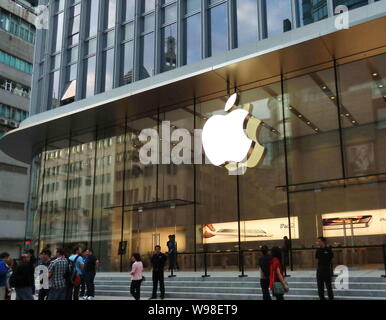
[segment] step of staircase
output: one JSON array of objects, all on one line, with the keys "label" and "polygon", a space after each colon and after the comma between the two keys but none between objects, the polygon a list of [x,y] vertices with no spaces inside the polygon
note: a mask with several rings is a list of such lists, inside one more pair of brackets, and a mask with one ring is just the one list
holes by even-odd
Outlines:
[{"label": "step of staircase", "polygon": [[[166,298],[171,299],[194,299],[217,300],[262,300],[262,294],[259,283],[259,278],[255,277],[237,278],[239,277],[213,277],[207,278],[179,276],[174,278],[165,278]],[[386,300],[386,279],[378,277],[350,277],[349,282],[349,290],[334,290],[336,299],[345,300]],[[130,292],[130,279],[128,275],[106,276],[97,276],[95,282],[97,296],[122,297],[131,297]],[[290,288],[290,292],[286,295],[286,299],[291,300],[317,300],[318,297],[316,281],[315,277],[290,277],[286,279]],[[147,276],[141,287],[141,295],[143,299],[150,298],[152,291],[152,283],[150,277]]]}]

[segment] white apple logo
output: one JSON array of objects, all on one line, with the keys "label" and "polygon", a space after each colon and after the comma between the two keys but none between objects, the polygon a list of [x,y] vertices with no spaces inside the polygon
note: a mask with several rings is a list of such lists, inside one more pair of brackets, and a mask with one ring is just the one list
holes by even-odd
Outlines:
[{"label": "white apple logo", "polygon": [[[235,106],[238,96],[236,92],[228,100],[224,109],[229,114],[225,115],[217,115],[213,116],[205,123],[202,134],[203,147],[207,157],[213,165],[218,166],[225,165],[230,170],[235,170],[239,164],[249,167],[255,167],[262,157],[265,149],[257,142],[257,130],[262,122],[258,119],[252,117],[248,111],[244,109],[239,109]],[[246,125],[244,123],[248,120]]]}]

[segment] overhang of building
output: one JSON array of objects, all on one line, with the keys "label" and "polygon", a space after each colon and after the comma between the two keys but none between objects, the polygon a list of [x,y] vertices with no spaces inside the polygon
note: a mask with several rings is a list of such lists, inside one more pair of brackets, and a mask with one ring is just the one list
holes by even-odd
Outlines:
[{"label": "overhang of building", "polygon": [[278,81],[283,73],[287,78],[331,66],[333,59],[339,64],[386,52],[386,2],[381,1],[350,12],[350,29],[337,31],[335,27],[335,16],[258,42],[245,47],[229,51],[221,55],[203,60],[199,62],[157,75],[153,77],[111,90],[77,102],[32,116],[23,122],[19,128],[8,133],[0,141],[0,149],[12,157],[28,164],[47,142],[63,139],[75,133],[111,126],[124,120],[139,118],[151,113],[155,114],[157,109],[177,108],[192,103],[193,99],[205,100],[215,95],[226,94],[227,84],[242,89]]}]

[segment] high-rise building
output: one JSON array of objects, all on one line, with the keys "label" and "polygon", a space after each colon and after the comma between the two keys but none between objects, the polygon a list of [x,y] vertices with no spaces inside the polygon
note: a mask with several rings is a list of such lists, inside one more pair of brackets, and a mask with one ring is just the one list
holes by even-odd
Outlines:
[{"label": "high-rise building", "polygon": [[[26,119],[28,114],[32,77],[32,67],[35,38],[35,15],[31,5],[27,2],[0,0],[0,136],[11,130],[19,127],[20,122]],[[27,203],[29,190],[29,167],[24,163],[15,160],[0,151],[0,251],[9,251],[12,255],[17,257],[24,245]]]},{"label": "high-rise building", "polygon": [[[41,6],[48,5],[48,24],[37,31],[30,117],[0,140],[0,148],[11,156],[32,166],[30,197],[26,237],[35,249],[65,247],[81,244],[93,247],[104,271],[127,270],[132,252],[140,252],[146,265],[155,244],[165,246],[169,235],[176,235],[181,269],[202,269],[204,261],[212,268],[231,270],[241,267],[255,268],[261,244],[282,245],[284,235],[291,240],[291,263],[294,268],[311,268],[314,264],[312,249],[318,236],[329,237],[336,253],[335,263],[377,269],[383,260],[382,245],[386,241],[385,163],[386,117],[386,40],[384,33],[386,22],[386,1],[230,0],[55,0],[38,2]],[[255,138],[265,149],[261,162],[241,175],[230,175],[226,167],[200,163],[203,158],[199,132],[213,115],[225,115],[224,104],[233,92],[239,93],[240,106],[262,121]],[[147,154],[143,129],[154,134],[155,161],[142,161]],[[336,5],[348,5],[348,29],[340,30],[342,17],[335,14]],[[239,148],[228,141],[219,141],[218,145],[230,152]],[[233,130],[230,125],[222,129],[225,137]],[[182,148],[182,141],[191,146]]]}]

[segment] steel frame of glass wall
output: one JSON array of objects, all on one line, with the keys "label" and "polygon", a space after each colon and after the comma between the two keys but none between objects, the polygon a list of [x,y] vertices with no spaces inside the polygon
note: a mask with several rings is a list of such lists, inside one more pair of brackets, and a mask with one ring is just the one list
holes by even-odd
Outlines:
[{"label": "steel frame of glass wall", "polygon": [[[112,64],[113,70],[112,89],[123,85],[121,71],[121,64],[124,58],[124,43],[132,42],[132,63],[133,69],[129,76],[135,81],[141,80],[141,63],[144,55],[142,41],[145,35],[150,35],[154,36],[152,55],[150,59],[154,70],[149,75],[158,74],[167,70],[162,65],[164,44],[162,42],[162,33],[166,27],[175,24],[177,37],[175,50],[176,56],[175,67],[183,67],[186,63],[187,38],[185,39],[186,28],[185,23],[191,16],[200,15],[201,25],[201,51],[200,60],[210,57],[210,17],[212,10],[225,6],[228,21],[226,28],[227,37],[225,47],[215,54],[238,48],[238,0],[189,0],[200,3],[189,12],[186,2],[182,0],[167,1],[161,0],[154,0],[155,8],[144,13],[141,6],[142,0],[109,0],[115,2],[118,9],[113,17],[114,23],[105,29],[105,17],[101,15],[95,24],[97,32],[91,37],[96,41],[95,51],[92,55],[95,61],[95,78],[93,82],[90,95],[98,94],[104,91],[104,76],[107,29],[114,34],[113,42],[109,48],[114,51]],[[87,45],[90,39],[87,34],[89,23],[87,16],[90,9],[89,1],[68,0],[60,2],[61,6],[58,10],[58,0],[41,0],[39,4],[49,4],[50,8],[49,29],[38,30],[37,35],[36,47],[41,49],[35,54],[33,87],[36,88],[32,96],[32,106],[31,115],[56,107],[60,101],[53,106],[51,102],[53,80],[59,99],[63,97],[68,85],[69,48],[74,48],[74,44],[69,42],[70,22],[73,17],[72,9],[76,6],[80,6],[79,40],[77,44],[77,63],[75,100],[80,100],[86,98],[87,72],[86,63],[90,54]],[[257,0],[255,7],[250,11],[251,17],[242,19],[250,20],[255,29],[249,41],[259,41],[271,36],[268,25],[270,18],[267,14],[267,0]],[[287,0],[288,25],[283,29],[290,30],[303,26],[299,0]],[[52,52],[52,44],[57,41],[57,18],[59,14],[63,36],[57,52]],[[129,18],[125,17],[124,3],[135,2],[135,14]],[[333,16],[334,0],[325,0],[328,18]],[[98,1],[99,6],[97,12],[108,12],[109,1]],[[174,11],[172,20],[163,21],[170,7]],[[130,28],[132,34],[129,38],[125,36],[125,28]],[[248,12],[248,7],[239,9]],[[282,29],[283,20],[278,23]],[[144,30],[145,25],[151,29]],[[223,38],[218,40],[223,43]],[[375,0],[369,0],[369,4]]]},{"label": "steel frame of glass wall", "polygon": [[[188,188],[183,199],[191,201],[180,214],[188,220],[187,238],[193,240],[180,255],[194,257],[186,264],[195,270],[203,268],[203,253],[226,253],[230,255],[228,262],[237,259],[240,270],[244,268],[244,255],[259,248],[260,242],[248,242],[245,235],[248,231],[245,222],[262,217],[271,218],[286,218],[288,235],[292,243],[290,252],[292,264],[298,260],[302,249],[310,249],[316,237],[321,235],[322,226],[318,225],[316,230],[301,236],[292,234],[292,224],[299,223],[296,232],[312,228],[314,216],[305,207],[317,213],[318,218],[326,220],[323,215],[329,213],[386,208],[382,195],[386,174],[386,164],[382,159],[383,148],[377,139],[381,139],[386,117],[383,112],[386,94],[382,77],[385,54],[340,65],[337,61],[332,61],[320,70],[313,70],[294,76],[283,74],[277,82],[251,89],[237,88],[232,89],[225,83],[229,94],[236,90],[240,92],[242,104],[254,101],[258,105],[264,102],[271,114],[266,120],[261,133],[268,151],[265,162],[241,176],[228,176],[225,169],[207,165],[184,165],[187,171],[183,181]],[[130,190],[130,177],[135,176],[135,168],[132,151],[139,145],[135,136],[141,128],[159,128],[161,120],[171,120],[181,110],[156,110],[145,119],[125,119],[113,128],[95,128],[94,132],[74,133],[62,141],[47,141],[45,151],[33,165],[33,180],[27,238],[37,240],[38,250],[44,229],[55,224],[49,217],[50,210],[62,216],[59,245],[82,243],[93,246],[99,241],[94,233],[96,224],[102,230],[108,223],[104,210],[109,207],[109,214],[119,233],[110,232],[115,242],[110,258],[117,259],[112,270],[126,270],[130,251],[120,255],[115,254],[119,245],[126,242],[130,245],[136,241],[136,248],[140,248],[140,241],[159,244],[160,239],[140,238],[141,218],[157,230],[166,218],[166,227],[174,226],[177,234],[178,218],[175,213],[152,208],[141,217],[139,213],[130,220],[125,219],[125,213],[129,204],[156,202],[178,198],[177,191],[165,189],[165,181],[174,169],[164,165],[155,165],[151,170],[142,200],[138,199],[135,190]],[[198,97],[185,107],[186,116],[181,123],[190,125],[190,129],[200,128],[212,112],[222,108],[225,98],[221,97],[209,100],[204,97]],[[91,199],[85,208],[76,203],[78,194],[71,191],[76,180],[76,158],[80,147],[89,150],[87,169],[88,188],[92,190]],[[222,222],[220,215],[228,222],[237,223],[237,240],[228,244],[204,242],[201,227],[213,221]],[[55,204],[50,196],[61,171],[51,168],[47,174],[47,160],[57,158],[55,167],[64,166],[65,196],[63,204]],[[385,243],[386,234],[353,235],[338,245],[380,246]],[[67,230],[69,216],[75,219],[81,214],[90,226],[85,236],[78,237]],[[360,86],[366,87],[368,110],[362,110],[356,101],[364,94]],[[121,143],[121,149],[110,154],[104,151],[115,142],[109,142],[112,137]],[[123,168],[118,175],[104,166],[105,161],[109,163],[120,163]],[[105,189],[108,174],[120,186],[113,192]],[[221,190],[226,197],[208,196],[206,190]],[[321,148],[321,153],[314,157],[311,151],[313,147]],[[265,119],[260,113],[264,107],[255,108],[256,116]],[[369,260],[379,263],[379,251]],[[258,206],[266,206],[268,214],[259,211]],[[278,239],[267,244],[282,245]],[[108,192],[113,200],[106,200],[105,196]],[[127,230],[133,230],[136,223],[138,234]],[[252,98],[263,93],[265,98]],[[352,74],[356,74],[359,82],[352,78]],[[95,220],[94,215],[101,215],[100,220]],[[347,264],[348,252],[343,252]],[[49,181],[54,169],[53,180]],[[50,230],[44,236],[50,236]]]}]

